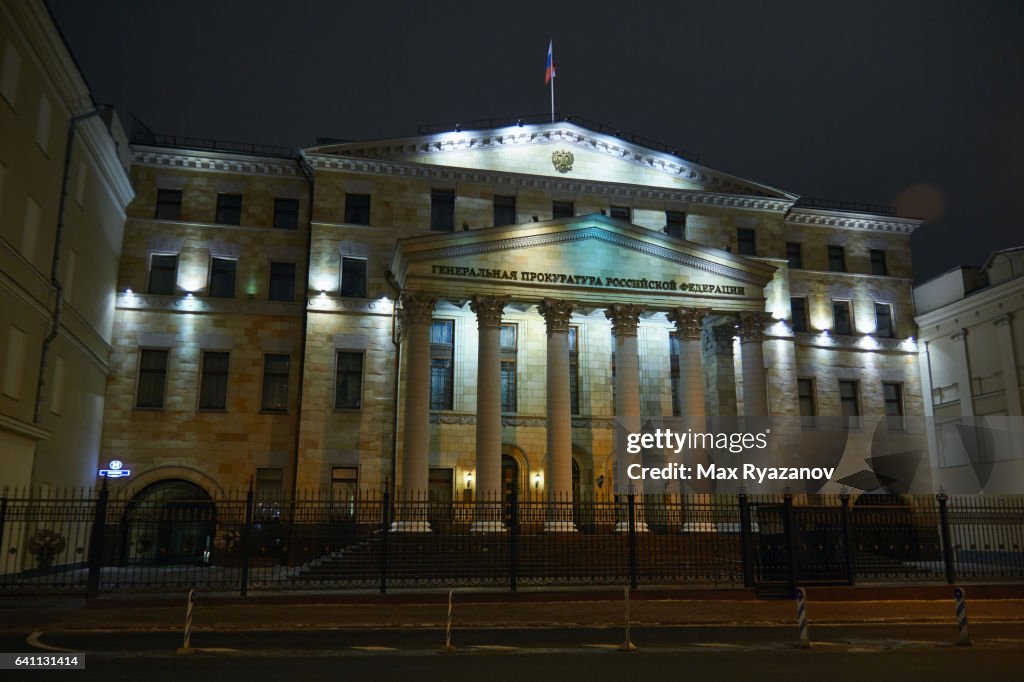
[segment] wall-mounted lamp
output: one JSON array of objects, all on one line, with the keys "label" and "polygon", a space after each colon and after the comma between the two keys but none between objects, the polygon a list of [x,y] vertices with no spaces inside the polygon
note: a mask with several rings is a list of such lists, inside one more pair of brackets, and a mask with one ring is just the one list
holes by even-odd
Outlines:
[{"label": "wall-mounted lamp", "polygon": [[597,485],[598,489],[602,489],[605,479],[604,475],[599,475],[596,480]]},{"label": "wall-mounted lamp", "polygon": [[537,472],[534,477],[534,481],[535,489],[539,489],[540,482],[541,480],[541,476],[539,472]]},{"label": "wall-mounted lamp", "polygon": [[466,473],[465,478],[466,488],[467,490],[471,488],[472,478],[472,474],[470,473]]},{"label": "wall-mounted lamp", "polygon": [[326,297],[326,290],[322,289],[321,289],[319,294],[321,298],[322,297]]},{"label": "wall-mounted lamp", "polygon": [[533,215],[532,217],[532,221],[536,223],[537,222],[539,222],[539,218],[537,215]]}]

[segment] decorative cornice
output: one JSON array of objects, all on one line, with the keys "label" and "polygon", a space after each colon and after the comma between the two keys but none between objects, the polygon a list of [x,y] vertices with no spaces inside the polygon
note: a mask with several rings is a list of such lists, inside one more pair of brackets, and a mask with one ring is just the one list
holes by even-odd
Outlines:
[{"label": "decorative cornice", "polygon": [[[477,421],[476,415],[472,413],[431,412],[429,419],[429,424],[454,425],[475,425]],[[542,416],[516,415],[502,415],[502,427],[526,427],[545,428],[548,420]],[[571,422],[571,428],[578,429],[614,429],[614,420],[609,418],[579,417],[572,417]]]},{"label": "decorative cornice", "polygon": [[605,311],[605,315],[612,323],[612,332],[614,337],[625,336],[636,336],[640,315],[644,312],[645,307],[633,304],[620,304],[616,303],[609,306]]},{"label": "decorative cornice", "polygon": [[174,149],[136,145],[132,149],[132,163],[136,165],[144,165],[176,168],[184,170],[222,172],[238,174],[265,175],[294,178],[300,178],[297,162],[288,160],[219,152],[205,152],[196,150]]},{"label": "decorative cornice", "polygon": [[413,324],[430,324],[432,318],[432,314],[438,298],[420,293],[408,292],[402,294],[401,300],[402,306],[399,312],[403,328]]},{"label": "decorative cornice", "polygon": [[492,296],[476,294],[471,298],[470,305],[470,309],[476,314],[479,328],[488,327],[500,328],[504,309],[511,297],[507,295],[503,296]]},{"label": "decorative cornice", "polygon": [[668,319],[675,324],[676,330],[681,338],[691,340],[700,340],[704,320],[711,313],[711,309],[701,308],[680,308],[671,309],[668,313]]},{"label": "decorative cornice", "polygon": [[548,336],[554,333],[568,333],[569,329],[569,321],[575,306],[573,302],[549,298],[545,298],[538,306],[538,312],[545,319]]},{"label": "decorative cornice", "polygon": [[657,151],[613,136],[565,121],[485,130],[466,130],[456,134],[444,133],[413,137],[339,144],[306,149],[305,154],[330,159],[347,158],[380,159],[387,157],[415,155],[434,156],[454,152],[477,151],[534,145],[564,145],[604,155],[618,161],[665,173],[669,177],[678,178],[694,184],[719,187],[724,191],[740,195],[775,195],[795,200],[796,196],[767,185],[750,181],[709,168],[666,152]]},{"label": "decorative cornice", "polygon": [[391,315],[393,311],[393,302],[389,299],[372,299],[341,297],[331,296],[326,294],[321,296],[310,296],[307,300],[308,309],[312,312],[330,313],[353,312],[382,315]]},{"label": "decorative cornice", "polygon": [[870,214],[853,213],[804,208],[791,208],[785,219],[787,223],[835,228],[878,231],[905,234],[911,234],[923,221],[915,219],[875,216]]},{"label": "decorative cornice", "polygon": [[596,227],[584,228],[531,236],[492,240],[413,252],[406,255],[407,263],[462,257],[497,251],[513,250],[592,239],[604,242],[733,280],[746,282],[762,287],[771,279],[757,276],[742,270],[678,252],[671,249]]},{"label": "decorative cornice", "polygon": [[790,336],[784,336],[773,334],[765,334],[765,338],[790,341],[795,341],[797,346],[847,351],[918,354],[918,344],[901,339],[880,338],[857,335],[824,335],[819,332],[797,332]]},{"label": "decorative cornice", "polygon": [[138,294],[121,292],[117,296],[116,309],[161,312],[212,314],[237,314],[291,316],[302,316],[301,302],[296,303],[199,297],[186,297],[170,295]]},{"label": "decorative cornice", "polygon": [[0,430],[14,433],[37,441],[50,439],[51,432],[27,422],[6,415],[0,414]]},{"label": "decorative cornice", "polygon": [[377,159],[339,157],[309,152],[308,158],[314,169],[339,171],[377,175],[391,175],[424,179],[433,181],[466,182],[497,185],[505,187],[567,193],[581,193],[633,200],[657,200],[713,207],[743,209],[783,213],[791,208],[795,200],[694,190],[684,190],[628,184],[569,179],[550,176],[540,176],[508,172],[460,168]]}]

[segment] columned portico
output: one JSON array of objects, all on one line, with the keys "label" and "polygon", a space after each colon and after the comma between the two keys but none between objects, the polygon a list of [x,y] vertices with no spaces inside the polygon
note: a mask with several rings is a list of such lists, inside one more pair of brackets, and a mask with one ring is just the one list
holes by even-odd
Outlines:
[{"label": "columned portico", "polygon": [[501,456],[502,452],[500,335],[503,310],[510,297],[504,296],[473,295],[470,304],[471,310],[476,314],[479,332],[478,343],[476,438],[477,514],[472,528],[473,532],[494,532],[503,530],[501,518]]},{"label": "columned portico", "polygon": [[[425,500],[428,486],[429,462],[430,354],[430,324],[437,297],[419,293],[407,293],[402,295],[401,321],[405,338],[407,366],[404,417],[402,488],[398,491],[399,499]],[[425,513],[425,505],[412,505],[404,508],[399,506],[399,516],[394,523],[393,530],[407,532],[426,532],[430,530]]]},{"label": "columned portico", "polygon": [[575,306],[570,302],[546,297],[537,308],[545,320],[547,335],[546,372],[547,394],[547,497],[550,502],[562,503],[551,509],[552,515],[545,524],[545,530],[551,532],[575,531],[572,519],[572,454],[571,409],[569,378],[569,321]]},{"label": "columned portico", "polygon": [[738,329],[741,346],[741,359],[743,383],[743,395],[744,415],[759,417],[768,415],[768,405],[763,350],[763,326],[770,317],[766,312],[741,312],[738,317]]}]

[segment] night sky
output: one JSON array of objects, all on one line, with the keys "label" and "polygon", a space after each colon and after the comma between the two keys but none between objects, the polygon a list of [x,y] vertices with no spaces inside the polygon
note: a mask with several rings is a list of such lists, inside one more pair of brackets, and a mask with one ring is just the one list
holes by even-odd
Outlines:
[{"label": "night sky", "polygon": [[98,102],[111,103],[161,133],[290,146],[312,145],[318,136],[358,139],[416,134],[418,125],[547,112],[551,103],[542,79],[549,36],[555,40],[556,109],[699,153],[705,165],[810,197],[894,205],[901,214],[929,218],[912,239],[918,281],[959,264],[980,264],[992,250],[1024,244],[1024,223],[1013,207],[1024,186],[1024,2],[975,0],[815,2],[540,2],[339,2],[51,0],[50,6]]}]

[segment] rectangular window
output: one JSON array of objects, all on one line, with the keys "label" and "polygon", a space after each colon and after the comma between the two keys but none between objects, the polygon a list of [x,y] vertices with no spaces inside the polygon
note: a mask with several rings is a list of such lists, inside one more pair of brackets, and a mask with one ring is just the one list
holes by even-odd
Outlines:
[{"label": "rectangular window", "polygon": [[453,410],[454,356],[454,320],[433,320],[431,326],[431,385],[430,402],[432,410]]},{"label": "rectangular window", "polygon": [[680,362],[680,344],[678,335],[674,332],[670,332],[670,360],[672,412],[673,416],[681,416],[681,410],[679,402]]},{"label": "rectangular window", "polygon": [[574,207],[573,202],[567,201],[553,201],[552,206],[552,211],[553,219],[570,218],[574,216]]},{"label": "rectangular window", "polygon": [[274,301],[281,301],[290,302],[294,301],[295,293],[295,288],[296,266],[294,263],[282,262],[271,262],[270,267],[269,292],[268,299]]},{"label": "rectangular window", "polygon": [[177,221],[181,219],[181,213],[183,194],[182,190],[158,190],[158,194],[155,217],[162,220],[168,220]]},{"label": "rectangular window", "polygon": [[579,367],[579,352],[578,348],[579,328],[576,326],[570,326],[568,335],[569,355],[570,389],[571,415],[580,415]]},{"label": "rectangular window", "polygon": [[517,220],[516,207],[516,196],[495,196],[493,208],[493,224],[496,226],[515,224]]},{"label": "rectangular window", "polygon": [[874,249],[870,249],[870,258],[872,274],[877,275],[887,275],[886,253],[884,250]]},{"label": "rectangular window", "polygon": [[48,155],[52,124],[52,106],[49,100],[45,95],[41,95],[40,98],[36,134],[36,142],[43,152]]},{"label": "rectangular window", "polygon": [[666,211],[666,232],[669,236],[681,239],[685,239],[686,213],[678,211]]},{"label": "rectangular window", "polygon": [[832,305],[833,311],[833,333],[840,335],[851,335],[853,332],[853,323],[851,313],[851,303],[848,301],[841,301],[835,300]]},{"label": "rectangular window", "polygon": [[841,414],[849,420],[848,423],[850,427],[859,428],[859,419],[861,412],[858,391],[858,383],[855,381],[841,381],[839,383]]},{"label": "rectangular window", "polygon": [[450,232],[454,230],[455,202],[455,192],[452,190],[431,190],[431,216],[430,229],[434,231]]},{"label": "rectangular window", "polygon": [[297,229],[298,225],[299,211],[299,202],[297,199],[285,198],[275,198],[273,227],[277,228],[286,229]]},{"label": "rectangular window", "polygon": [[5,47],[2,70],[0,73],[0,94],[10,105],[12,109],[15,108],[16,97],[20,73],[21,59],[20,55],[12,42],[7,41]]},{"label": "rectangular window", "polygon": [[792,327],[794,332],[807,332],[809,327],[808,320],[807,299],[803,297],[791,297],[791,313]]},{"label": "rectangular window", "polygon": [[254,494],[255,499],[260,500],[279,500],[283,499],[284,490],[283,487],[283,467],[257,467],[256,472]]},{"label": "rectangular window", "polygon": [[234,298],[236,285],[237,261],[233,259],[213,257],[211,261],[210,277],[208,293],[209,297],[226,298]]},{"label": "rectangular window", "polygon": [[336,354],[336,379],[334,408],[339,409],[361,409],[363,365],[363,352],[339,351]]},{"label": "rectangular window", "polygon": [[218,194],[217,199],[216,213],[215,222],[219,224],[232,225],[241,225],[242,196],[237,194]]},{"label": "rectangular window", "polygon": [[32,197],[27,197],[26,201],[21,243],[21,253],[29,262],[34,261],[37,237],[39,231],[39,227],[41,208],[38,202]]},{"label": "rectangular window", "polygon": [[331,474],[331,517],[335,520],[350,520],[355,519],[358,496],[358,469],[354,467],[332,467]]},{"label": "rectangular window", "polygon": [[229,353],[221,351],[204,351],[202,355],[202,370],[200,387],[199,410],[227,410],[227,395],[229,372]]},{"label": "rectangular window", "polygon": [[264,365],[262,395],[261,410],[268,412],[286,412],[288,408],[288,401],[290,356],[286,354],[264,354]]},{"label": "rectangular window", "polygon": [[16,400],[20,398],[23,380],[23,374],[25,362],[26,333],[13,326],[9,328],[7,349],[4,364],[3,386],[2,391],[4,395]]},{"label": "rectangular window", "polygon": [[623,220],[628,222],[630,219],[630,208],[625,206],[610,206],[610,217],[616,219]]},{"label": "rectangular window", "polygon": [[737,228],[737,251],[739,255],[752,256],[756,255],[756,239],[755,230],[744,228]]},{"label": "rectangular window", "polygon": [[365,298],[367,294],[367,260],[362,258],[346,257],[342,257],[342,264],[340,295],[344,297],[356,297]]},{"label": "rectangular window", "polygon": [[136,406],[140,408],[163,408],[169,350],[141,349]]},{"label": "rectangular window", "polygon": [[178,259],[178,255],[158,254],[151,254],[150,268],[147,292],[151,294],[168,295],[174,295],[176,288],[176,279]]},{"label": "rectangular window", "polygon": [[898,383],[883,382],[883,389],[884,407],[889,431],[901,431],[905,429],[902,385]]},{"label": "rectangular window", "polygon": [[786,252],[788,260],[788,267],[791,269],[799,269],[803,268],[802,257],[802,246],[800,243],[790,242],[786,242]]},{"label": "rectangular window", "polygon": [[345,197],[345,207],[344,222],[349,224],[364,225],[370,225],[370,208],[371,198],[369,194],[361,194],[347,193]]},{"label": "rectangular window", "polygon": [[511,413],[517,413],[517,324],[502,324],[500,335],[501,369],[501,388],[502,412]]},{"label": "rectangular window", "polygon": [[815,418],[819,414],[814,402],[814,379],[797,379],[797,399],[800,403],[800,409],[801,425],[805,428],[813,428],[815,425]]},{"label": "rectangular window", "polygon": [[841,246],[828,246],[828,260],[829,270],[833,272],[846,272],[845,255],[845,249]]},{"label": "rectangular window", "polygon": [[881,338],[895,338],[896,334],[893,317],[893,308],[891,304],[875,302],[874,307],[876,322],[876,335]]}]

